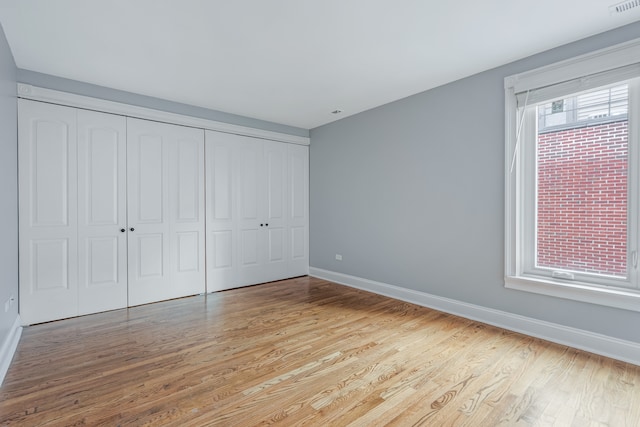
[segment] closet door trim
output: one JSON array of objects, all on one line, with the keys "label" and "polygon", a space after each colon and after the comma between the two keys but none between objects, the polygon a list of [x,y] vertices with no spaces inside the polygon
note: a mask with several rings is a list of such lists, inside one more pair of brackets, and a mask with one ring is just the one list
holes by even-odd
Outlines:
[{"label": "closet door trim", "polygon": [[310,138],[306,137],[264,130],[222,122],[204,119],[142,107],[80,95],[18,83],[17,88],[18,97],[26,99],[103,112],[127,116],[133,118],[145,119],[221,132],[254,137],[275,141],[303,145],[310,145]]}]

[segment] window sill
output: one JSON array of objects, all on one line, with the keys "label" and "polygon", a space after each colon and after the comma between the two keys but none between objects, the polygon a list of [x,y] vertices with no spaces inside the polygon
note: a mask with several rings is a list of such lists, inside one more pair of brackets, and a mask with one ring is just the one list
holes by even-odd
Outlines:
[{"label": "window sill", "polygon": [[505,276],[505,288],[512,289],[588,303],[619,308],[636,312],[640,312],[640,292],[630,289],[596,287],[590,285],[577,282],[567,282],[541,278],[521,276]]}]

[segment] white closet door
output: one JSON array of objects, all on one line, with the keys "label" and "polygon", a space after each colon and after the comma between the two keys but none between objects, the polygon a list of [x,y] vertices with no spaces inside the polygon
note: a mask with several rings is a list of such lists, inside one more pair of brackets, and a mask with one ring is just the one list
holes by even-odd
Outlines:
[{"label": "white closet door", "polygon": [[19,177],[20,197],[19,201],[20,221],[19,229],[20,279],[20,313],[23,324],[30,324],[78,315],[77,238],[77,169],[76,110],[48,104],[19,100]]},{"label": "white closet door", "polygon": [[238,145],[237,186],[236,191],[238,216],[237,220],[238,228],[238,271],[237,282],[239,286],[261,283],[267,281],[263,269],[265,257],[264,242],[265,219],[263,207],[266,200],[266,182],[264,178],[263,145],[263,140],[246,137],[242,137]]},{"label": "white closet door", "polygon": [[79,271],[79,314],[86,314],[127,307],[127,255],[126,214],[126,122],[125,117],[82,110],[78,110],[78,233],[79,245],[78,249]]},{"label": "white closet door", "polygon": [[308,274],[309,257],[308,253],[309,241],[309,216],[308,212],[309,198],[309,147],[305,146],[289,144],[287,148],[288,152],[288,201],[287,205],[289,246],[288,277],[294,277]]},{"label": "white closet door", "polygon": [[169,194],[170,254],[173,297],[205,293],[205,214],[204,191],[205,186],[204,163],[204,130],[175,126],[171,126],[171,133],[167,132],[169,139]]},{"label": "white closet door", "polygon": [[127,118],[127,190],[128,208],[127,214],[128,252],[128,297],[129,305],[136,305],[163,299],[170,289],[169,257],[168,184],[168,140],[157,123]]},{"label": "white closet door", "polygon": [[206,131],[205,136],[206,176],[206,222],[207,292],[220,291],[238,286],[237,277],[237,225],[235,220],[237,216],[236,176],[237,162],[240,144],[243,137],[236,135],[210,131]]},{"label": "white closet door", "polygon": [[241,286],[256,284],[306,274],[308,270],[308,148],[243,136],[208,131],[206,135],[207,201],[207,288],[209,292]]},{"label": "white closet door", "polygon": [[243,137],[239,145],[239,159],[237,180],[238,184],[237,192],[238,198],[238,250],[239,254],[238,275],[238,285],[247,285],[282,279],[287,276],[286,198],[286,144],[247,137]]},{"label": "white closet door", "polygon": [[265,197],[261,216],[264,220],[265,226],[262,231],[262,239],[264,239],[264,273],[266,281],[278,280],[287,277],[287,262],[288,254],[286,213],[287,191],[287,144],[270,141],[264,141],[264,165]]},{"label": "white closet door", "polygon": [[129,305],[136,305],[201,293],[205,291],[204,270],[204,190],[203,149],[204,139],[202,130],[136,119],[127,119],[127,151],[129,272],[128,289]]}]

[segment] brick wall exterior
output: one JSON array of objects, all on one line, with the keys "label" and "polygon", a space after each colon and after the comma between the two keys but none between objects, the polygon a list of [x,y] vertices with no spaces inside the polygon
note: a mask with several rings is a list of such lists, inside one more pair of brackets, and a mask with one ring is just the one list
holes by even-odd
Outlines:
[{"label": "brick wall exterior", "polygon": [[626,276],[627,194],[627,120],[544,133],[538,135],[538,213],[537,266],[620,276]]}]

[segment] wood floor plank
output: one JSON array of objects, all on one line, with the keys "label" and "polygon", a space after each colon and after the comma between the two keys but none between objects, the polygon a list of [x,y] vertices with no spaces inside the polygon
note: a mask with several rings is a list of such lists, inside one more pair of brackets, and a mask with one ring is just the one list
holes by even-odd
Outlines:
[{"label": "wood floor plank", "polygon": [[300,278],[59,321],[25,328],[12,364],[0,390],[0,425],[35,426],[249,426],[262,425],[355,426],[406,425],[445,426],[640,426],[640,367],[598,356],[465,319],[314,278]]}]

